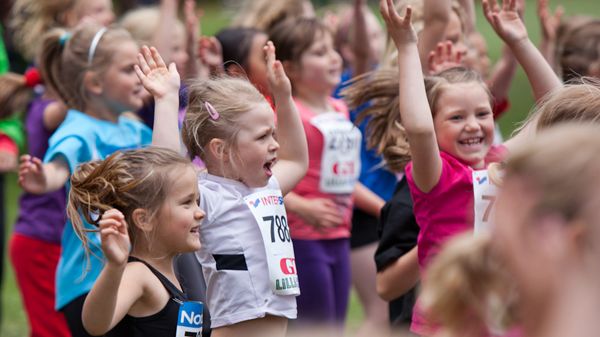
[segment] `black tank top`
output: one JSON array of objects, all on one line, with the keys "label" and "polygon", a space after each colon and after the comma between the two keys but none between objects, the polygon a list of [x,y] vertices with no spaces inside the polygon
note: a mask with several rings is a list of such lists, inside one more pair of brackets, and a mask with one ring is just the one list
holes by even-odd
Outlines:
[{"label": "black tank top", "polygon": [[176,335],[178,317],[180,306],[188,297],[174,285],[161,273],[143,260],[130,256],[127,262],[140,262],[147,266],[153,274],[157,277],[168,292],[170,296],[170,298],[164,308],[157,313],[146,317],[134,317],[127,314],[116,327],[105,336],[107,337],[165,337],[170,337]]}]

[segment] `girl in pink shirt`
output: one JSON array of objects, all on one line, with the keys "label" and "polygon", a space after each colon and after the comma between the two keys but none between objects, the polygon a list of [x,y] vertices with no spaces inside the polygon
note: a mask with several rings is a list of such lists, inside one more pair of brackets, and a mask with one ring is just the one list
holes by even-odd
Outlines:
[{"label": "girl in pink shirt", "polygon": [[[391,0],[380,0],[380,8],[390,35],[398,50],[398,73],[394,75],[368,77],[371,86],[385,86],[395,82],[400,88],[397,99],[400,116],[399,136],[395,138],[397,160],[406,162],[406,176],[414,203],[414,213],[420,228],[418,240],[418,262],[422,278],[424,270],[441,245],[451,237],[473,228],[473,183],[473,170],[484,170],[489,163],[501,160],[507,147],[512,147],[529,133],[523,133],[501,146],[492,146],[494,127],[491,95],[477,72],[462,68],[452,68],[424,80],[417,45],[417,38],[410,21],[412,11],[408,6],[405,17],[400,17],[394,8]],[[484,0],[484,8],[487,19],[498,34],[510,48],[527,73],[537,100],[561,84],[552,70],[528,38],[526,29],[517,12],[515,1],[505,1],[501,9],[494,1],[490,4]],[[429,335],[434,332],[426,323],[417,305],[410,330],[421,335]],[[388,83],[377,83],[386,79]]]},{"label": "girl in pink shirt", "polygon": [[[330,97],[339,82],[342,69],[342,59],[334,49],[331,31],[317,19],[299,18],[285,21],[275,26],[269,33],[292,84],[294,99],[302,120],[308,143],[309,157],[309,168],[305,177],[285,199],[298,270],[300,293],[298,300],[298,319],[296,324],[312,328],[316,325],[324,325],[342,330],[347,308],[350,286],[350,228],[355,188],[367,190],[359,184],[361,132],[349,120],[347,108],[343,102]],[[364,191],[373,195],[375,200],[380,200],[371,191]]]}]

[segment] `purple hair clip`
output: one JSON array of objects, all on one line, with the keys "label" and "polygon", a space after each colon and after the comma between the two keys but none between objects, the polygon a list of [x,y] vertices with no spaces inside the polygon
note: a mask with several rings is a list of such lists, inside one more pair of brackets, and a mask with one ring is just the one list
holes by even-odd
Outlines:
[{"label": "purple hair clip", "polygon": [[217,120],[220,118],[220,114],[218,112],[209,102],[205,102],[204,104],[211,118],[212,119],[216,121]]}]

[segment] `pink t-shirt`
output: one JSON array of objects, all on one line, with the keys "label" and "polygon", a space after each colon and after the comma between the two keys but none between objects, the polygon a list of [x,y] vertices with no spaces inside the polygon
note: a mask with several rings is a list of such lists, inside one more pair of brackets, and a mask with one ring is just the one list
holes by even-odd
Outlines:
[{"label": "pink t-shirt", "polygon": [[[439,181],[436,186],[427,193],[422,192],[414,183],[412,162],[408,164],[405,171],[413,203],[415,217],[420,228],[417,244],[418,250],[418,260],[421,274],[423,278],[425,268],[432,257],[436,255],[443,244],[452,237],[465,231],[473,229],[473,197],[472,168],[454,157],[444,152],[440,152],[442,163],[442,171]],[[421,335],[427,335],[431,332],[422,316],[420,308],[416,305],[413,312],[411,331]],[[485,159],[485,164],[500,161],[506,153],[506,147],[502,146],[492,146]]]},{"label": "pink t-shirt", "polygon": [[[306,222],[297,214],[287,209],[288,221],[292,238],[297,239],[310,240],[331,239],[346,238],[350,237],[351,218],[353,206],[353,201],[352,194],[339,194],[325,193],[320,190],[321,166],[321,161],[323,152],[324,138],[320,131],[311,123],[311,119],[316,115],[310,110],[304,106],[297,100],[295,100],[296,106],[299,112],[307,138],[309,157],[309,163],[308,170],[305,176],[296,186],[293,190],[294,193],[306,198],[324,198],[329,199],[335,202],[344,220],[342,225],[332,228],[321,229],[317,230],[314,226]],[[348,118],[349,114],[346,105],[340,100],[331,98],[330,103],[336,111]]]}]

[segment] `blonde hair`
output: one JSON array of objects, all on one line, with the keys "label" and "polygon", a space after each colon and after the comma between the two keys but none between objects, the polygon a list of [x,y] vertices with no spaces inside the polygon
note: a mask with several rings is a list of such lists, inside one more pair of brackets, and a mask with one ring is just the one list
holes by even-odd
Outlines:
[{"label": "blonde hair", "polygon": [[[363,75],[354,79],[351,85],[342,93],[350,109],[356,109],[364,104],[369,104],[358,116],[356,123],[360,123],[364,120],[368,119],[366,134],[368,138],[367,147],[376,149],[378,153],[383,155],[387,167],[394,172],[402,172],[405,166],[411,159],[411,155],[407,137],[399,116],[398,88],[399,86],[398,71],[389,69],[383,69]],[[483,80],[477,72],[463,67],[455,67],[425,78],[425,85],[429,105],[434,117],[437,110],[437,103],[440,95],[448,85],[463,83],[478,83],[487,91],[491,103],[492,98]]]},{"label": "blonde hair", "polygon": [[[154,35],[156,34],[161,16],[160,8],[157,6],[149,6],[147,7],[143,7],[127,12],[120,21],[120,26],[128,31],[138,43],[140,45],[152,45],[153,43]],[[179,19],[175,21],[176,28],[182,32],[186,31],[182,23]]]},{"label": "blonde hair", "polygon": [[513,152],[506,161],[504,182],[517,177],[522,178],[537,192],[538,198],[534,212],[538,214],[558,214],[568,221],[579,219],[587,220],[596,219],[599,205],[597,177],[600,167],[600,126],[595,124],[565,123],[540,132],[531,142]]},{"label": "blonde hair", "polygon": [[11,72],[0,75],[0,108],[0,119],[6,118],[18,113],[22,113],[26,111],[28,105],[31,101],[33,97],[33,89],[26,85],[25,76]]},{"label": "blonde hair", "polygon": [[311,3],[307,0],[289,0],[283,1],[261,0],[254,0],[250,1],[246,1],[242,7],[238,12],[239,13],[233,20],[232,27],[249,27],[258,29],[264,31],[268,31],[276,24],[288,18],[294,17],[298,17],[299,13],[303,13],[306,5]]},{"label": "blonde hair", "polygon": [[112,63],[115,52],[124,41],[133,41],[131,35],[125,30],[121,28],[108,28],[101,36],[96,45],[91,64],[88,63],[92,41],[103,27],[96,25],[89,24],[78,27],[71,35],[63,29],[57,28],[50,31],[44,37],[42,45],[40,61],[40,69],[46,85],[50,86],[69,107],[79,110],[84,111],[89,98],[84,85],[84,77],[88,70],[102,72]]},{"label": "blonde hair", "polygon": [[[401,0],[397,2],[396,7],[397,12],[404,15],[407,6],[411,6],[412,11],[411,22],[416,33],[418,34],[423,30],[425,25],[424,18],[425,11],[424,10],[424,0]],[[381,62],[381,67],[397,69],[397,49],[388,34],[387,38],[386,47]],[[461,23],[462,30],[464,33],[464,27],[466,18],[466,14],[457,0],[451,0],[451,9],[458,17]]]},{"label": "blonde hair", "polygon": [[428,268],[426,276],[423,281],[421,297],[421,303],[429,318],[434,322],[441,325],[441,332],[438,336],[465,336],[478,337],[484,333],[504,331],[514,323],[515,316],[516,295],[515,288],[501,258],[495,252],[491,245],[491,238],[489,234],[485,233],[475,236],[470,232],[452,238],[443,248]]},{"label": "blonde hair", "polygon": [[[270,109],[269,104],[256,88],[246,79],[236,77],[223,76],[207,80],[199,80],[191,83],[188,88],[188,95],[189,99],[188,106],[182,129],[182,139],[191,157],[197,156],[206,161],[206,148],[212,139],[223,139],[228,146],[235,149],[235,140],[240,128],[239,118],[242,114],[256,108],[261,104]],[[207,109],[207,103],[213,106],[220,116],[213,118]]]},{"label": "blonde hair", "polygon": [[68,197],[67,214],[71,220],[74,230],[86,249],[86,255],[89,254],[89,243],[85,233],[91,231],[84,226],[84,221],[91,224],[97,225],[103,213],[110,209],[115,208],[122,212],[128,224],[128,230],[132,245],[135,246],[136,239],[139,234],[132,216],[135,209],[146,209],[150,211],[150,217],[154,218],[168,195],[171,177],[170,173],[176,167],[191,166],[191,162],[174,151],[165,148],[152,147],[147,148],[114,153],[105,159],[81,164],[72,175],[70,180],[71,186]]},{"label": "blonde hair", "polygon": [[12,8],[10,26],[14,33],[13,38],[15,45],[25,58],[32,62],[37,55],[44,33],[53,28],[63,26],[65,19],[64,17],[65,13],[74,8],[77,0],[16,0]]}]

